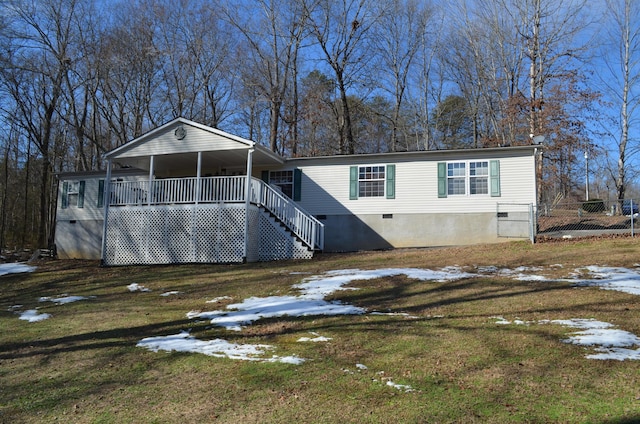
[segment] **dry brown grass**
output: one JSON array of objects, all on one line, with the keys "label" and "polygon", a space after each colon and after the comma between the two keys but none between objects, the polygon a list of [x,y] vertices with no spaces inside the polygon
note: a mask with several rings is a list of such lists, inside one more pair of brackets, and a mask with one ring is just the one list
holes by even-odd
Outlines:
[{"label": "dry brown grass", "polygon": [[[453,248],[404,250],[321,255],[312,261],[235,265],[192,265],[148,267],[99,268],[95,262],[65,261],[42,262],[35,273],[0,277],[0,422],[36,423],[53,422],[102,423],[144,422],[175,423],[221,422],[225,423],[444,422],[575,422],[622,423],[640,419],[640,364],[636,361],[597,361],[585,359],[586,349],[561,342],[570,330],[559,326],[536,324],[543,319],[595,318],[640,335],[639,297],[619,292],[573,287],[571,283],[519,281],[503,276],[489,275],[449,282],[421,282],[401,276],[351,283],[360,290],[338,292],[331,298],[377,311],[406,313],[410,316],[389,315],[283,318],[262,321],[235,333],[184,318],[187,311],[219,309],[248,297],[295,293],[291,286],[305,277],[336,269],[406,267],[437,269],[455,265],[471,271],[482,265],[509,268],[535,266],[549,278],[565,278],[576,269],[588,265],[634,267],[639,257],[640,241],[627,238],[530,244],[521,242]],[[240,343],[266,343],[277,347],[277,354],[295,354],[308,360],[301,365],[242,362],[187,353],[151,352],[134,346],[143,337],[178,333],[185,328],[201,339],[223,338]],[[53,314],[51,319],[37,323],[20,322],[8,308],[17,303]],[[37,303],[38,297],[63,294],[95,296],[92,300],[61,306]],[[327,343],[299,343],[295,340],[312,332],[333,338]],[[531,325],[496,326],[494,316],[531,321]],[[136,282],[154,290],[148,293],[129,293],[125,285]],[[415,391],[406,393],[386,385],[387,381],[411,386]],[[213,305],[205,302],[220,295],[232,297]],[[159,297],[163,291],[180,290],[177,296]],[[355,368],[357,363],[366,364],[367,370]]]}]

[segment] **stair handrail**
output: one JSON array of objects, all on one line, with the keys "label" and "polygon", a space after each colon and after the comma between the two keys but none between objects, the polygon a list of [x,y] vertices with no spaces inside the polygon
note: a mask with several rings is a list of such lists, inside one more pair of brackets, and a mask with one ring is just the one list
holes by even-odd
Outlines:
[{"label": "stair handrail", "polygon": [[257,205],[262,206],[275,216],[309,247],[313,249],[324,250],[324,224],[312,215],[284,195],[279,193],[273,188],[262,180],[256,178],[252,178],[251,201]]}]

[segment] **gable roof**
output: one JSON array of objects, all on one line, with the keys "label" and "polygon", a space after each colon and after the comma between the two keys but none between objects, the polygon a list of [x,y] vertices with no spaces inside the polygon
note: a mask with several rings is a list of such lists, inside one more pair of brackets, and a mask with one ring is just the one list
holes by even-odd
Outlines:
[{"label": "gable roof", "polygon": [[152,155],[170,155],[204,152],[221,152],[226,155],[245,159],[247,149],[254,149],[254,161],[271,165],[284,163],[284,158],[255,142],[184,118],[179,117],[136,138],[106,153],[104,157],[108,160],[118,161],[123,159],[133,165],[134,158],[148,157]]}]

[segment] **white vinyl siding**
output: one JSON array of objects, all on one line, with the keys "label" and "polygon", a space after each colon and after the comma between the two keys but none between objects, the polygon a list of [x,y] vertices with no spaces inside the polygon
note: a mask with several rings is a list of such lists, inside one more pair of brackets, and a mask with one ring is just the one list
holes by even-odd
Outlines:
[{"label": "white vinyl siding", "polygon": [[[64,187],[65,183],[80,181],[76,179],[62,180],[59,183],[57,213],[57,220],[89,220],[102,219],[104,211],[103,203],[99,202],[100,188],[100,181],[104,181],[105,176],[83,176],[84,185],[83,208],[68,205],[63,209]],[[149,177],[143,176],[126,175],[122,177],[114,176],[113,180],[120,178],[128,180],[147,181]]]},{"label": "white vinyl siding", "polygon": [[474,157],[464,162],[489,162],[499,159],[500,185],[500,198],[489,195],[473,196],[451,196],[444,198],[438,198],[438,163],[460,161],[467,152],[462,151],[458,154],[451,154],[429,160],[412,160],[406,157],[395,161],[395,199],[388,199],[384,197],[362,197],[355,201],[349,201],[349,192],[350,168],[355,164],[342,164],[328,161],[298,160],[290,163],[303,171],[301,207],[315,215],[349,214],[364,215],[369,214],[434,213],[457,213],[496,212],[496,202],[513,203],[535,203],[535,171],[533,155],[527,152],[520,152],[523,156],[512,153],[503,157],[492,155],[483,155],[476,152]]},{"label": "white vinyl siding", "polygon": [[165,131],[144,143],[137,144],[129,149],[125,149],[117,155],[120,158],[181,153],[189,153],[201,151],[238,150],[248,150],[249,146],[234,140],[194,127],[185,124],[181,124],[186,129],[186,137],[179,141],[174,134],[175,130],[179,125],[168,127]]}]

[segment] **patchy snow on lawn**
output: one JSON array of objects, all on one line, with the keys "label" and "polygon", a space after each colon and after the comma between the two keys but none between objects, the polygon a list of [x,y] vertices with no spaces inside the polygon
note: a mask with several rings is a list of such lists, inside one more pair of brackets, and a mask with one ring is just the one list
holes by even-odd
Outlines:
[{"label": "patchy snow on lawn", "polygon": [[232,359],[265,362],[278,362],[294,364],[304,363],[304,359],[295,356],[290,356],[282,357],[274,355],[269,357],[265,357],[266,352],[274,349],[273,346],[258,344],[235,344],[221,339],[217,339],[206,341],[199,340],[192,336],[187,331],[183,331],[174,335],[144,338],[137,343],[137,347],[143,347],[155,352],[161,351],[171,351],[199,353],[220,358],[224,357]]},{"label": "patchy snow on lawn", "polygon": [[[475,276],[463,272],[454,266],[438,271],[405,268],[372,270],[366,271],[356,269],[331,271],[320,276],[306,278],[300,283],[293,286],[301,294],[284,296],[252,297],[239,303],[227,305],[228,311],[211,311],[207,312],[193,311],[186,314],[189,319],[207,319],[213,324],[231,330],[240,331],[243,325],[248,325],[262,318],[292,316],[364,314],[366,309],[337,302],[327,302],[323,298],[339,290],[357,290],[353,288],[342,287],[352,281],[365,280],[400,275],[425,281],[431,280],[440,282]],[[301,364],[305,359],[294,356],[278,356],[264,357],[265,353],[274,347],[266,345],[240,345],[227,342],[221,339],[206,341],[198,340],[184,331],[175,335],[152,337],[141,340],[137,345],[155,351],[176,351],[201,353],[212,356],[247,360]],[[298,342],[325,342],[332,339],[312,333],[315,337],[301,337]],[[411,390],[409,386],[393,385],[400,390]],[[207,302],[215,302],[231,298],[224,296]]]},{"label": "patchy snow on lawn", "polygon": [[79,296],[71,296],[64,294],[57,297],[40,297],[39,302],[52,302],[59,305],[71,303],[78,301],[85,300],[89,299],[89,297]]},{"label": "patchy snow on lawn", "polygon": [[[593,347],[597,354],[588,354],[585,358],[604,360],[609,359],[623,361],[627,359],[632,360],[640,360],[640,338],[632,333],[622,330],[614,328],[613,324],[592,319],[545,320],[534,322],[523,321],[518,319],[511,321],[506,320],[502,317],[497,316],[492,318],[497,320],[495,323],[499,325],[509,325],[552,324],[560,325],[581,330],[569,334],[569,338],[561,340],[566,343],[579,345],[587,347]],[[628,349],[634,346],[638,346],[638,349]]]},{"label": "patchy snow on lawn", "polygon": [[[610,359],[622,361],[626,359],[635,360],[640,360],[640,338],[632,333],[614,328],[613,324],[590,319],[572,319],[568,320],[553,320],[548,322],[578,329],[581,331],[570,333],[569,338],[564,340],[564,342],[583,346],[595,346],[594,350],[599,353],[585,356],[590,359],[599,359],[601,360]],[[636,345],[639,349],[627,349]]]},{"label": "patchy snow on lawn", "polygon": [[24,320],[30,322],[38,322],[44,320],[45,320],[51,317],[51,315],[46,313],[40,313],[35,309],[31,309],[33,310],[28,310],[20,313],[19,319]]},{"label": "patchy snow on lawn", "polygon": [[[375,279],[402,275],[423,281],[444,282],[490,274],[509,276],[515,279],[529,281],[568,281],[550,279],[538,274],[544,268],[534,267],[520,267],[513,270],[494,267],[479,267],[476,273],[468,273],[457,267],[447,267],[438,271],[410,268],[389,268],[374,270],[347,269],[331,271],[319,276],[308,277],[292,287],[300,292],[296,295],[252,297],[238,303],[227,305],[226,310],[204,311],[192,311],[187,313],[188,319],[205,319],[216,325],[230,330],[241,331],[243,327],[263,318],[292,316],[365,314],[366,309],[335,301],[325,301],[325,297],[340,290],[358,290],[346,285],[354,281]],[[558,324],[580,329],[564,341],[587,346],[595,346],[597,354],[586,356],[591,359],[640,359],[640,350],[628,349],[640,345],[638,337],[628,332],[616,329],[610,324],[592,320],[563,320],[529,322],[517,319],[509,321],[502,317],[494,317],[500,325]],[[281,362],[296,364],[302,363],[305,359],[294,356],[267,356],[274,347],[266,345],[238,345],[219,339],[208,341],[198,340],[184,331],[175,335],[145,338],[137,345],[155,351],[161,350],[202,353],[213,356],[256,361]],[[579,286],[598,287],[640,295],[640,273],[622,268],[606,268],[593,266],[585,268],[593,275],[594,279],[574,278]],[[331,339],[311,332],[314,337],[300,337],[299,342],[323,342]],[[410,386],[396,384],[386,379],[386,384],[399,390],[412,391]],[[231,298],[224,296],[206,302],[214,303]],[[409,316],[401,313],[394,313],[390,315]],[[383,314],[374,311],[370,314]]]},{"label": "patchy snow on lawn", "polygon": [[321,336],[317,333],[315,332],[311,332],[311,334],[316,337],[312,337],[314,338],[308,337],[302,337],[297,340],[297,342],[326,342],[332,340],[332,338]]},{"label": "patchy snow on lawn", "polygon": [[243,327],[263,318],[290,316],[294,317],[318,315],[336,315],[363,314],[365,309],[336,302],[329,302],[322,300],[307,299],[296,296],[272,296],[264,298],[253,297],[246,299],[242,302],[228,305],[227,308],[237,310],[232,312],[220,311],[212,311],[206,312],[190,311],[186,316],[190,319],[200,318],[210,320],[211,324],[223,327],[229,330],[240,331]]},{"label": "patchy snow on lawn", "polygon": [[242,302],[225,306],[229,311],[191,311],[186,314],[189,319],[205,319],[210,320],[211,324],[223,327],[229,330],[241,331],[242,327],[263,318],[268,318],[288,316],[294,317],[320,315],[356,315],[366,313],[365,309],[335,301],[329,302],[323,298],[339,290],[358,290],[354,288],[343,287],[354,281],[374,279],[402,275],[423,281],[434,281],[441,282],[477,276],[462,271],[456,267],[449,267],[439,271],[434,271],[426,269],[402,268],[391,268],[375,270],[364,270],[354,269],[330,271],[320,276],[310,277],[292,287],[300,291],[300,295],[273,296],[261,298],[253,297],[246,299]]},{"label": "patchy snow on lawn", "polygon": [[165,297],[181,294],[181,292],[179,291],[167,291],[169,292],[165,292],[161,294],[160,295],[160,296]]},{"label": "patchy snow on lawn", "polygon": [[36,267],[28,265],[21,263],[5,263],[0,265],[0,276],[3,275],[17,273],[22,273],[31,272],[35,271]]},{"label": "patchy snow on lawn", "polygon": [[583,279],[576,277],[579,281],[577,286],[596,287],[607,290],[616,290],[636,295],[640,295],[640,274],[638,271],[625,268],[613,267],[588,266],[575,271],[586,270],[595,278],[591,279]]},{"label": "patchy snow on lawn", "polygon": [[150,289],[149,289],[144,286],[137,283],[132,283],[128,285],[127,288],[130,292],[138,292],[136,291],[145,292],[149,292],[152,290]]}]

